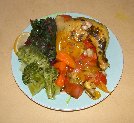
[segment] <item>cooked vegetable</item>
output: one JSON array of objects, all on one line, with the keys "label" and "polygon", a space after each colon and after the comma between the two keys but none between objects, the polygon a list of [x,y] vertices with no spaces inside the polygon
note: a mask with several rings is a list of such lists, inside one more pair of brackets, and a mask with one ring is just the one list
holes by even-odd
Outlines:
[{"label": "cooked vegetable", "polygon": [[44,76],[44,72],[42,68],[41,67],[40,69],[38,64],[33,62],[33,63],[28,64],[24,69],[23,73],[22,78],[24,84],[28,85],[29,89],[33,96],[39,92],[41,91],[41,88],[42,90],[45,86]]},{"label": "cooked vegetable", "polygon": [[54,66],[57,70],[58,68],[60,72],[66,71],[66,64],[63,62],[56,62],[54,65]]},{"label": "cooked vegetable", "polygon": [[64,89],[66,93],[73,97],[77,99],[81,96],[84,90],[84,89],[81,85],[73,83],[71,83],[67,80],[65,80],[65,85]]},{"label": "cooked vegetable", "polygon": [[100,92],[93,89],[89,90],[84,91],[86,92],[86,93],[91,99],[96,100],[100,98],[101,96]]},{"label": "cooked vegetable", "polygon": [[47,18],[45,19],[35,20],[31,20],[31,24],[32,28],[30,35],[28,39],[25,43],[27,45],[31,45],[31,44],[37,47],[43,54],[47,56],[50,62],[54,60],[56,55],[56,41],[55,43],[56,39],[56,35],[57,27],[55,21],[56,20],[51,18]]},{"label": "cooked vegetable", "polygon": [[95,47],[92,43],[87,40],[84,40],[83,42],[86,49],[93,49],[94,52],[96,52],[96,48]]},{"label": "cooked vegetable", "polygon": [[41,65],[39,66],[45,66],[45,65],[49,66],[50,64],[49,65],[48,60],[46,56],[39,51],[39,49],[34,46],[30,45],[30,46],[23,45],[25,46],[20,47],[18,53],[17,51],[17,55],[21,61],[27,64],[34,63],[32,62],[37,62],[37,63]]},{"label": "cooked vegetable", "polygon": [[101,83],[97,85],[98,88],[103,91],[107,93],[110,93],[106,85],[102,82],[99,82]]},{"label": "cooked vegetable", "polygon": [[69,66],[73,68],[75,68],[75,61],[66,53],[60,51],[60,52],[57,53],[56,58],[56,59],[65,63]]},{"label": "cooked vegetable", "polygon": [[88,81],[87,81],[84,83],[85,91],[88,96],[94,100],[99,99],[101,95],[99,91],[96,91],[96,86],[93,81],[94,80],[90,80]]},{"label": "cooked vegetable", "polygon": [[44,83],[44,73],[43,68],[40,68],[39,65],[35,62],[28,64],[24,69],[22,77],[23,83],[27,85],[27,84],[32,83],[38,83],[41,82],[39,83]]},{"label": "cooked vegetable", "polygon": [[71,97],[70,94],[66,101],[66,102],[68,105],[71,100]]},{"label": "cooked vegetable", "polygon": [[54,99],[56,95],[60,93],[60,90],[59,85],[58,87],[55,83],[56,78],[57,80],[57,72],[54,68],[49,66],[49,68],[45,69],[44,76],[45,80],[44,78],[45,82],[45,87],[47,95],[49,99]]},{"label": "cooked vegetable", "polygon": [[59,74],[59,75],[55,82],[56,84],[57,85],[62,88],[64,86],[65,76],[64,74]]},{"label": "cooked vegetable", "polygon": [[106,86],[107,82],[106,75],[105,75],[101,72],[97,72],[95,75],[95,82],[93,82],[97,85],[101,84],[99,83],[101,82],[105,84]]},{"label": "cooked vegetable", "polygon": [[36,47],[32,46],[22,46],[17,53],[18,56],[21,61],[26,63],[27,65],[24,69],[23,75],[22,78],[24,83],[27,84],[32,94],[33,95],[34,95],[40,91],[41,89],[45,87],[48,98],[53,99],[57,93],[60,89],[59,87],[55,85],[54,81],[56,80],[57,76],[57,72],[54,67],[50,66],[50,64],[46,56],[41,53]]}]

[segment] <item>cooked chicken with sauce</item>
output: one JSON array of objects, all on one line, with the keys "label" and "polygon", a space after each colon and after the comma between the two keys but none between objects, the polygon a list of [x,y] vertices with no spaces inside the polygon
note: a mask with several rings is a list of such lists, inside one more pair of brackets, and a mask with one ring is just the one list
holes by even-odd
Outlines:
[{"label": "cooked chicken with sauce", "polygon": [[[87,40],[89,40],[95,47],[97,52],[98,62],[99,67],[103,70],[106,70],[109,65],[108,61],[106,57],[106,51],[109,41],[109,36],[108,29],[102,24],[94,20],[85,18],[84,17],[76,18],[72,18],[71,16],[65,15],[59,15],[56,17],[57,31],[57,40],[56,38],[57,46],[57,51],[63,50],[64,51],[69,51],[67,52],[73,56],[73,57],[78,56],[82,53],[84,52],[83,45],[84,44],[80,41]],[[75,53],[74,51],[75,49]]]},{"label": "cooked chicken with sauce", "polygon": [[109,34],[107,28],[102,24],[93,20],[89,19],[88,19],[92,24],[91,28],[88,30],[89,34],[89,38],[91,39],[92,44],[96,47],[98,59],[100,68],[103,70],[106,70],[108,66],[109,66],[108,61],[106,57],[106,51],[109,41]]}]

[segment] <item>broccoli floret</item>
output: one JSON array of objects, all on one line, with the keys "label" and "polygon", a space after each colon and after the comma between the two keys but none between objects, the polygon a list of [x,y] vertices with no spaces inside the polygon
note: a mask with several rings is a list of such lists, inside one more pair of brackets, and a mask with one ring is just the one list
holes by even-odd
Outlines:
[{"label": "broccoli floret", "polygon": [[27,65],[24,69],[22,77],[24,84],[28,85],[29,89],[33,95],[37,94],[43,88],[47,89],[46,90],[47,95],[49,99],[53,99],[55,96],[55,95],[59,93],[60,89],[60,88],[56,86],[54,82],[56,79],[58,74],[55,68],[51,66],[46,56],[39,51],[36,47],[32,46],[23,46],[20,48],[19,49],[17,54],[21,62],[23,62]]},{"label": "broccoli floret", "polygon": [[45,82],[46,86],[45,84],[46,91],[48,98],[51,98],[49,99],[56,97],[54,96],[60,93],[60,88],[53,82],[56,80],[57,76],[54,76],[58,74],[57,73],[56,69],[52,67],[51,69],[45,69],[44,75],[46,83]]},{"label": "broccoli floret", "polygon": [[24,83],[25,85],[26,83],[26,85],[30,83],[33,83],[38,82],[36,83],[40,82],[43,83],[44,81],[44,72],[42,68],[39,68],[39,65],[36,63],[35,62],[28,64],[24,69],[23,76],[22,74],[22,79]]},{"label": "broccoli floret", "polygon": [[32,94],[33,95],[34,95],[41,91],[45,86],[44,76],[44,72],[42,68],[39,68],[38,64],[33,62],[33,63],[28,64],[24,69],[23,73],[22,78],[24,84],[28,85],[29,89]]},{"label": "broccoli floret", "polygon": [[17,53],[17,55],[19,58],[19,60],[27,64],[33,63],[34,62],[38,62],[36,63],[40,64],[41,67],[42,63],[46,64],[44,65],[49,64],[48,61],[47,57],[39,51],[36,47],[31,45],[29,46],[23,45],[25,46],[20,47]]}]

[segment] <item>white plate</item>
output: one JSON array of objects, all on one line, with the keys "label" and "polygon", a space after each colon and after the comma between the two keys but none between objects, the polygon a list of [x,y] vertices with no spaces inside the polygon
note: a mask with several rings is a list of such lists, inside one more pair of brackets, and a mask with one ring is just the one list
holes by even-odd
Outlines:
[{"label": "white plate", "polygon": [[[12,67],[12,71],[17,84],[27,97],[28,97],[33,101],[38,104],[45,107],[56,110],[69,111],[79,110],[91,107],[97,104],[105,99],[110,94],[105,93],[101,91],[101,98],[97,100],[93,100],[88,97],[84,92],[81,97],[78,99],[71,98],[71,99],[68,105],[66,102],[67,98],[69,97],[66,93],[62,93],[59,95],[57,95],[55,100],[51,100],[47,98],[47,96],[45,92],[45,90],[43,90],[34,96],[32,96],[28,88],[25,84],[23,84],[22,78],[22,74],[20,70],[19,71],[20,65],[20,61],[19,63],[18,58],[14,52],[13,50],[12,53],[12,57],[11,61]],[[110,69],[109,67],[106,71],[107,75],[107,80],[108,82],[107,86],[109,91],[112,92],[118,84],[119,81],[121,77],[123,66],[123,57],[122,50],[119,43],[117,39],[110,29],[108,29],[109,31],[110,40],[107,51],[106,50],[106,55],[110,64]],[[58,13],[50,15],[49,15],[42,18],[51,17],[56,17],[56,15],[63,14],[71,15],[73,17],[81,17],[92,18],[89,16],[77,13],[72,13],[66,12],[68,13]],[[32,28],[31,28],[30,24],[23,32],[30,32]]]}]

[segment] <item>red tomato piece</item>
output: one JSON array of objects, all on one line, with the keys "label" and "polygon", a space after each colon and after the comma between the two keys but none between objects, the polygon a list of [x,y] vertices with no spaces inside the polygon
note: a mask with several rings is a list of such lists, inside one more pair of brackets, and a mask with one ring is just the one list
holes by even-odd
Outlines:
[{"label": "red tomato piece", "polygon": [[84,90],[82,86],[74,83],[70,83],[66,78],[65,83],[65,88],[64,89],[66,93],[73,97],[77,99],[82,95],[83,91]]},{"label": "red tomato piece", "polygon": [[95,77],[95,84],[98,85],[100,84],[100,82],[104,83],[106,86],[107,82],[106,75],[105,75],[101,72],[97,72],[96,76]]},{"label": "red tomato piece", "polygon": [[94,45],[89,41],[88,40],[84,40],[83,42],[86,49],[92,49],[96,54],[96,49]]}]

